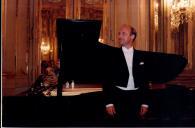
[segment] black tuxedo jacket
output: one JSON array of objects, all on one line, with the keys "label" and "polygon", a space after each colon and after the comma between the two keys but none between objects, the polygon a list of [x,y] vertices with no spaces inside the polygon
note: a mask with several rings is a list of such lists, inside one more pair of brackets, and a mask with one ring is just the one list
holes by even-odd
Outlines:
[{"label": "black tuxedo jacket", "polygon": [[[148,94],[149,90],[148,88],[149,82],[156,83],[164,83],[175,78],[179,73],[183,70],[187,63],[187,61],[183,56],[174,54],[170,54],[155,52],[142,51],[134,49],[132,69],[135,87],[137,87],[140,93],[141,101],[144,105],[149,103],[149,96]],[[106,68],[104,81],[103,88],[104,94],[106,104],[112,103],[114,102],[115,92],[114,94],[117,85],[118,86],[126,87],[128,82],[129,74],[128,69],[125,58],[123,53],[122,48],[114,48],[111,50],[109,50],[109,53],[107,57],[107,61],[105,64]]]},{"label": "black tuxedo jacket", "polygon": [[[109,57],[110,58],[106,69],[107,70],[105,79],[103,87],[104,95],[106,104],[114,103],[115,91],[114,91],[117,85],[118,86],[126,87],[128,82],[129,74],[128,68],[127,65],[124,54],[123,53],[122,48],[115,48],[110,52]],[[148,91],[148,82],[146,78],[145,71],[145,63],[147,63],[145,59],[144,58],[146,52],[142,51],[139,51],[134,49],[133,58],[132,71],[134,80],[134,84],[137,89],[138,87],[139,92],[141,92],[140,95],[143,104],[148,104],[148,97],[147,99]]]}]

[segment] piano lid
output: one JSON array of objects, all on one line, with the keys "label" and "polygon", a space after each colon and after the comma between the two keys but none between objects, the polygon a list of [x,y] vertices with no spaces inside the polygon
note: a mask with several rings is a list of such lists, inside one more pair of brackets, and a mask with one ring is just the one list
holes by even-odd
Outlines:
[{"label": "piano lid", "polygon": [[95,20],[73,20],[61,19],[57,19],[57,32],[59,55],[61,63],[61,68],[60,70],[62,79],[67,80],[75,80],[76,83],[89,83],[100,82],[101,80],[101,76],[100,71],[102,70],[100,64],[100,56],[98,48],[98,42],[100,31],[101,25],[101,21]]},{"label": "piano lid", "polygon": [[187,59],[181,55],[171,54],[162,53],[158,52],[147,52],[144,59],[148,60],[145,66],[146,66],[145,68],[146,72],[147,80],[153,83],[163,83],[167,82],[176,78],[178,74],[180,74],[184,69],[187,64]]}]

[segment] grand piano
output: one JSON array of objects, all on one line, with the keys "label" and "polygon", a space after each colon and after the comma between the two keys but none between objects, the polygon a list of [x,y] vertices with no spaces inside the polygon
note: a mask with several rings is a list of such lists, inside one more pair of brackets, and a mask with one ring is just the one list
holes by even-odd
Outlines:
[{"label": "grand piano", "polygon": [[[101,22],[93,20],[73,20],[57,19],[57,27],[58,49],[58,53],[61,63],[60,75],[58,89],[58,96],[62,96],[62,91],[63,85],[66,81],[70,81],[74,80],[78,84],[84,83],[93,85],[100,84],[107,79],[109,75],[105,76],[108,67],[113,65],[111,58],[114,58],[114,52],[117,48],[98,42],[99,35],[101,26]],[[145,65],[145,71],[147,79],[150,83],[165,83],[175,78],[178,74],[182,72],[186,65],[187,61],[183,56],[174,54],[168,54],[156,52],[147,52],[143,58],[143,60],[147,60],[147,63]]]},{"label": "grand piano", "polygon": [[[103,102],[103,95],[101,90],[95,91],[90,91],[91,88],[96,88],[101,89],[102,81],[104,81],[107,77],[105,72],[108,66],[112,65],[110,58],[113,57],[113,53],[115,48],[98,42],[99,34],[101,26],[101,22],[92,20],[77,20],[57,19],[57,25],[58,53],[61,63],[60,70],[59,83],[57,89],[57,96],[45,97],[40,96],[34,97],[30,96],[26,97],[3,97],[3,126],[43,126],[113,126],[115,125],[109,124],[104,120],[105,116],[105,110]],[[151,91],[152,96],[151,107],[153,114],[148,117],[152,117],[144,123],[135,124],[135,126],[193,126],[194,125],[193,121],[184,122],[180,121],[175,122],[175,117],[182,117],[183,115],[178,112],[185,110],[182,105],[190,105],[194,112],[195,104],[194,103],[195,98],[188,98],[188,102],[183,104],[183,101],[187,101],[183,95],[184,89],[176,89],[172,88],[168,90]],[[148,52],[143,58],[150,61],[145,65],[146,67],[147,79],[152,83],[165,83],[175,78],[185,68],[187,61],[184,57],[180,55],[152,52]],[[64,82],[74,80],[76,88],[78,91],[87,85],[89,90],[84,93],[80,93],[76,92],[76,95],[61,96],[63,95]],[[172,117],[175,113],[174,119],[167,120],[167,125],[163,118]],[[70,91],[75,92],[70,89],[65,90],[67,95]],[[195,91],[191,95],[195,96]],[[192,116],[195,117],[195,112]],[[177,122],[183,123],[181,125]]]}]

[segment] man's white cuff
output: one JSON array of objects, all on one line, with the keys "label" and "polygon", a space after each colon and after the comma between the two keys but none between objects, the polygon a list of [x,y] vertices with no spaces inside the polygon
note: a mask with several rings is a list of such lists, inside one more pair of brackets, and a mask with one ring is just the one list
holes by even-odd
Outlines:
[{"label": "man's white cuff", "polygon": [[106,107],[110,107],[115,105],[114,104],[107,104]]},{"label": "man's white cuff", "polygon": [[149,105],[145,104],[142,104],[141,106],[143,107],[147,107],[148,109]]}]

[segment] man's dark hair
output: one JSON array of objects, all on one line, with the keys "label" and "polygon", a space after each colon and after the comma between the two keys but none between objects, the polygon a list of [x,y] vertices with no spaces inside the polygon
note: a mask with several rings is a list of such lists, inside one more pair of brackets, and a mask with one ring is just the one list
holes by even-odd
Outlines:
[{"label": "man's dark hair", "polygon": [[133,41],[136,39],[137,33],[135,29],[136,28],[130,27],[131,33],[131,35],[134,35],[134,37]]}]

